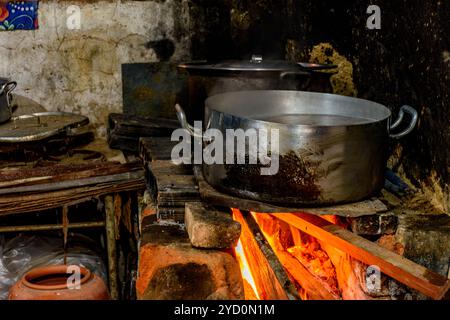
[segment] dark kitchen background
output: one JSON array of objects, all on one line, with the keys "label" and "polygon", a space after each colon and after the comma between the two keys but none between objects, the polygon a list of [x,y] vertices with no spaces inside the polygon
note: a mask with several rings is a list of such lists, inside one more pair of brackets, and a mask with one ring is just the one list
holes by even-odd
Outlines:
[{"label": "dark kitchen background", "polygon": [[[136,299],[136,289],[142,299],[207,299],[241,298],[254,291],[258,299],[274,298],[305,289],[305,298],[414,298],[396,282],[407,284],[414,280],[411,287],[432,298],[440,299],[449,294],[449,274],[450,144],[450,36],[450,1],[332,0],[124,0],[25,1],[24,5],[39,11],[25,31],[11,25],[13,1],[0,0],[0,78],[15,80],[13,115],[43,111],[65,111],[78,122],[75,130],[64,130],[49,138],[17,143],[0,143],[0,268],[8,262],[8,254],[20,247],[23,251],[46,252],[30,232],[45,231],[52,235],[46,251],[59,253],[56,260],[43,259],[46,264],[62,264],[70,252],[91,258],[92,270],[103,277],[113,299]],[[190,114],[196,114],[190,99],[193,84],[176,65],[187,61],[212,62],[233,59],[249,61],[255,54],[267,59],[337,65],[336,72],[324,71],[330,85],[327,92],[371,100],[387,106],[395,119],[402,105],[414,106],[420,116],[416,126],[405,138],[389,140],[390,156],[384,189],[374,197],[342,207],[308,208],[308,213],[286,212],[265,202],[252,202],[220,193],[205,182],[203,171],[194,166],[176,165],[170,161],[173,144],[168,137],[178,126],[174,106],[179,101]],[[288,270],[298,285],[267,296],[260,295],[243,276],[247,269],[258,275],[265,267],[270,277],[259,278],[264,290],[266,285],[279,288],[279,271]],[[359,286],[367,275],[366,266],[382,263],[383,287],[390,289],[372,296]],[[7,297],[9,288],[23,275],[15,269],[15,275],[0,272],[0,299]],[[255,230],[266,235],[265,247],[281,249],[281,256],[273,255],[270,267],[256,240]],[[378,30],[366,27],[371,4],[380,7],[381,26]],[[316,281],[324,274],[342,281],[334,291]],[[329,223],[348,236],[341,249],[328,229]],[[359,250],[376,262],[360,260],[353,255]],[[255,210],[263,213],[284,212],[283,218],[248,212]],[[314,269],[314,263],[320,263],[319,273],[313,275],[303,267]],[[246,252],[251,258],[249,267],[239,260]],[[315,236],[308,233],[314,225],[314,221],[321,226]],[[46,130],[39,117],[31,126]],[[80,236],[67,231],[73,227],[84,231]],[[201,225],[199,237],[195,237],[194,222]],[[5,120],[0,129],[17,124]],[[241,179],[251,181],[248,175],[238,174]],[[84,246],[98,250],[81,251]],[[280,240],[280,247],[269,241]]]}]

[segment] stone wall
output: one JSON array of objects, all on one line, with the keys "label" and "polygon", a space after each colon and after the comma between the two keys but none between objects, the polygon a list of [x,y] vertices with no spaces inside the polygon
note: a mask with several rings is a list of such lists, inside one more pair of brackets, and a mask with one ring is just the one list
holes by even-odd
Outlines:
[{"label": "stone wall", "polygon": [[[122,112],[121,63],[154,62],[160,59],[159,52],[154,49],[161,40],[168,40],[175,45],[172,59],[179,60],[189,58],[189,40],[183,32],[184,6],[183,0],[152,1],[63,1],[51,0],[40,2],[39,17],[39,29],[35,31],[0,32],[0,76],[10,77],[19,83],[16,92],[33,99],[43,105],[46,109],[81,113],[88,116],[96,126],[100,135],[105,133],[104,124],[109,112]],[[66,21],[70,14],[66,11],[70,5],[78,5],[81,10],[81,30],[69,30]]]}]

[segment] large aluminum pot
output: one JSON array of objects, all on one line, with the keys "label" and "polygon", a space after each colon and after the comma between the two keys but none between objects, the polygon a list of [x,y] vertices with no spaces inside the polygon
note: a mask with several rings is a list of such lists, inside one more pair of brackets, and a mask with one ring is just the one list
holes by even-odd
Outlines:
[{"label": "large aluminum pot", "polygon": [[[388,139],[401,137],[409,133],[414,127],[417,121],[417,112],[409,106],[403,106],[396,121],[391,123],[391,112],[387,107],[371,101],[337,95],[312,92],[260,90],[223,93],[206,99],[206,127],[220,130],[225,135],[226,129],[279,129],[279,169],[276,175],[261,175],[259,169],[263,165],[235,164],[203,164],[203,172],[206,180],[218,190],[242,197],[285,205],[302,206],[315,206],[358,201],[375,194],[380,191],[384,183],[384,175],[388,153]],[[401,124],[405,112],[410,114],[410,122],[399,127],[405,128],[396,134],[391,131]],[[178,106],[178,114],[181,124],[193,133],[181,109]]]}]

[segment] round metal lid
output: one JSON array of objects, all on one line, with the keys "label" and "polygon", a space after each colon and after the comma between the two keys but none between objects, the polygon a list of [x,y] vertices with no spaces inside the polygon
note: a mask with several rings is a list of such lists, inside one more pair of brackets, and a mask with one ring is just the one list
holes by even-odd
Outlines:
[{"label": "round metal lid", "polygon": [[184,69],[188,71],[210,71],[233,72],[275,72],[298,71],[308,71],[332,69],[337,67],[334,65],[328,65],[311,63],[284,61],[286,60],[263,60],[262,56],[254,54],[250,60],[230,60],[214,63],[208,63],[205,61],[185,63],[178,65],[179,69]]},{"label": "round metal lid", "polygon": [[28,115],[24,115],[13,117],[10,121],[0,125],[0,142],[5,143],[12,143],[33,141],[40,140],[65,132],[70,129],[79,127],[89,123],[89,119],[84,116],[76,114],[63,112],[41,112]]},{"label": "round metal lid", "polygon": [[250,60],[228,60],[220,62],[215,63],[197,62],[193,62],[181,64],[177,67],[191,71],[238,71],[261,72],[278,72],[292,70],[298,70],[300,66],[296,63],[282,60],[263,60],[261,56],[257,55],[253,55]]}]

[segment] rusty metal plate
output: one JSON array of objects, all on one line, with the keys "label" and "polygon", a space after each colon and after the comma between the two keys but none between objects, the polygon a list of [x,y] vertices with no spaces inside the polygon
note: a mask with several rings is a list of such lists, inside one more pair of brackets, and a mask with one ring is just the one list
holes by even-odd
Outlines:
[{"label": "rusty metal plate", "polygon": [[9,122],[0,125],[0,142],[7,143],[11,143],[35,141],[41,140],[49,137],[69,131],[71,129],[85,125],[89,123],[89,119],[84,116],[76,114],[63,112],[40,112],[27,115],[23,115],[11,118]]}]

